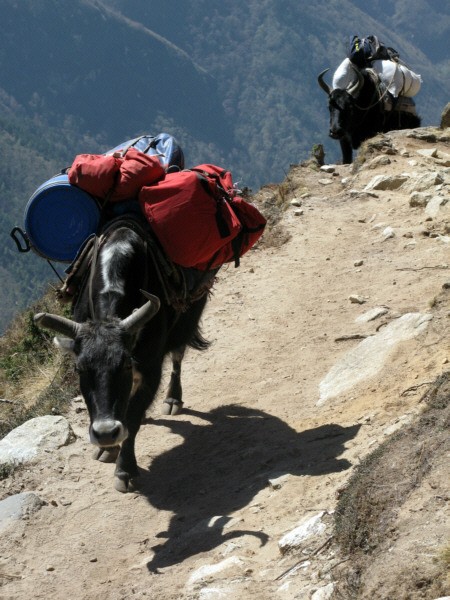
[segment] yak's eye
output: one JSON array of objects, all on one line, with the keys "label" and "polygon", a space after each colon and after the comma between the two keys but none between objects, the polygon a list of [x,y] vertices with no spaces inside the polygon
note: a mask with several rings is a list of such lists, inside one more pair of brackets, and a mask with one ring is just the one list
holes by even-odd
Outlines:
[{"label": "yak's eye", "polygon": [[75,372],[79,375],[86,373],[87,369],[85,365],[85,364],[80,363],[76,363],[74,367]]}]

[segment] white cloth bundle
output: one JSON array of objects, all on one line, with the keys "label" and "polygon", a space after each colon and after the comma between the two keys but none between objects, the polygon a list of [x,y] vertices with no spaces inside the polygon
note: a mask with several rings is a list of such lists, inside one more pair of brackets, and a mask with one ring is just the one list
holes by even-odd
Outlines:
[{"label": "white cloth bundle", "polygon": [[[375,60],[372,64],[372,68],[378,75],[381,81],[386,87],[393,97],[403,96],[408,97],[413,97],[419,92],[422,81],[421,76],[401,64],[388,60]],[[336,70],[333,77],[332,84],[332,88],[345,89],[350,85],[357,81],[355,68],[347,57],[342,62]]]}]

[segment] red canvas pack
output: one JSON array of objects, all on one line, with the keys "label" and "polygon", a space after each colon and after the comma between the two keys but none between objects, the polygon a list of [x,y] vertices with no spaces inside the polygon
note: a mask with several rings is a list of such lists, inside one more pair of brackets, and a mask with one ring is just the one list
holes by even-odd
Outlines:
[{"label": "red canvas pack", "polygon": [[264,231],[267,221],[254,204],[248,202],[236,195],[230,202],[231,207],[241,224],[241,229],[235,238],[220,248],[211,261],[211,259],[206,263],[197,265],[197,268],[203,270],[216,268],[228,262],[235,262],[235,267],[239,266],[239,259],[249,250],[250,250],[262,235]]},{"label": "red canvas pack", "polygon": [[241,225],[241,229],[235,237],[220,247],[216,254],[205,263],[196,265],[198,269],[216,268],[228,262],[235,262],[235,267],[239,266],[239,260],[257,241],[263,233],[267,222],[265,218],[256,207],[239,196],[234,186],[231,172],[215,165],[209,164],[202,164],[193,168],[193,170],[200,173],[207,178],[213,188],[217,187],[226,193],[227,202],[237,217]]},{"label": "red canvas pack", "polygon": [[231,172],[218,166],[211,164],[201,164],[192,168],[191,170],[199,173],[205,177],[208,181],[213,194],[217,193],[217,187],[223,190],[227,196],[232,197],[236,195]]},{"label": "red canvas pack", "polygon": [[139,151],[134,148],[129,148],[122,160],[115,186],[109,198],[109,202],[117,202],[130,199],[137,197],[140,190],[143,186],[148,185],[164,177],[165,171],[158,158]]},{"label": "red canvas pack", "polygon": [[69,183],[78,187],[95,197],[100,198],[105,198],[112,189],[115,183],[118,172],[123,160],[112,155],[81,154],[76,156],[72,165],[68,172]]},{"label": "red canvas pack", "polygon": [[147,185],[163,177],[165,172],[157,157],[148,155],[133,148],[129,148],[124,156],[87,154],[77,155],[68,173],[69,182],[97,198],[106,199],[110,202],[117,202],[136,198],[142,186]]},{"label": "red canvas pack", "polygon": [[166,174],[165,178],[149,186],[144,186],[138,196],[141,208],[168,257],[174,262],[184,267],[209,268],[208,264],[220,249],[236,237],[243,227],[214,178],[210,178],[195,169]]}]

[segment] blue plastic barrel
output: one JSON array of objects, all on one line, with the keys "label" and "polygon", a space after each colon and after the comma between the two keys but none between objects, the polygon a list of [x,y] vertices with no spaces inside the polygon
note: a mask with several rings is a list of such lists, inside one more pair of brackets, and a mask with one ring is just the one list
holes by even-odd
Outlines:
[{"label": "blue plastic barrel", "polygon": [[43,183],[30,198],[25,209],[24,219],[25,231],[32,249],[38,254],[48,259],[60,262],[72,262],[84,241],[97,230],[100,218],[100,211],[97,201],[87,193],[69,183],[67,174],[60,174]]}]

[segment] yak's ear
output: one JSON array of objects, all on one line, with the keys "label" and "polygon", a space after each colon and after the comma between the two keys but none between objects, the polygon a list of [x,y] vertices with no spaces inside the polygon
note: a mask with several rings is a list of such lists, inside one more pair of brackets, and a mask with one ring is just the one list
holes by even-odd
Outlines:
[{"label": "yak's ear", "polygon": [[53,341],[54,345],[61,351],[64,353],[75,355],[74,350],[74,340],[64,337],[58,337],[54,336]]}]

